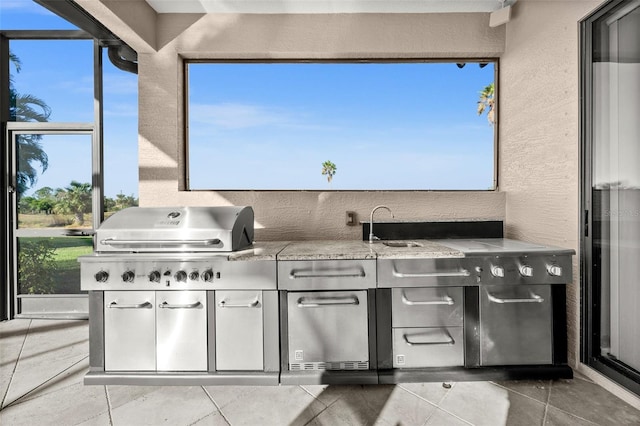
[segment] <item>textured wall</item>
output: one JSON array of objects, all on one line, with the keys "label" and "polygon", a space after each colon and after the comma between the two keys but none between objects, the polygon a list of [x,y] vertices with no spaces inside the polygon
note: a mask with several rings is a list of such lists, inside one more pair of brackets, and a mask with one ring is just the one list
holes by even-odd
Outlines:
[{"label": "textured wall", "polygon": [[[500,159],[499,176],[500,188],[506,195],[506,211],[507,233],[509,237],[572,248],[579,252],[579,110],[578,85],[579,79],[578,22],[598,5],[600,1],[556,1],[522,0],[513,7],[512,21],[507,25],[506,48],[501,58],[500,93]],[[568,286],[569,357],[572,364],[578,360],[580,319],[579,256],[574,256],[574,282]]]}]

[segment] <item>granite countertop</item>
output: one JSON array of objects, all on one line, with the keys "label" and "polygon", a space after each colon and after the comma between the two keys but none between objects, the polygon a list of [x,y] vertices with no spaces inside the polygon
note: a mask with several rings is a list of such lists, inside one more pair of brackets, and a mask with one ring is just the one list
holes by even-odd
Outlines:
[{"label": "granite countertop", "polygon": [[290,242],[277,256],[277,260],[350,260],[373,259],[377,258],[377,253],[371,248],[369,244],[362,241],[340,240],[319,240],[317,241],[308,241]]},{"label": "granite countertop", "polygon": [[289,243],[285,241],[270,241],[266,242],[254,242],[250,248],[232,253],[228,255],[228,260],[233,261],[237,261],[242,260],[242,261],[265,260],[276,260],[277,254],[283,250]]},{"label": "granite countertop", "polygon": [[416,246],[410,247],[396,247],[385,245],[384,242],[392,244],[397,241],[379,241],[372,244],[373,248],[377,254],[377,258],[382,259],[419,258],[458,258],[465,257],[463,252],[429,240],[398,240],[397,243],[415,243]]},{"label": "granite countertop", "polygon": [[[277,256],[277,260],[355,260],[385,258],[389,259],[410,258],[438,258],[465,257],[462,252],[428,240],[410,240],[417,246],[411,247],[394,247],[386,245],[381,241],[370,244],[364,241],[336,240],[311,241],[289,242]],[[394,243],[389,241],[385,242]]]}]

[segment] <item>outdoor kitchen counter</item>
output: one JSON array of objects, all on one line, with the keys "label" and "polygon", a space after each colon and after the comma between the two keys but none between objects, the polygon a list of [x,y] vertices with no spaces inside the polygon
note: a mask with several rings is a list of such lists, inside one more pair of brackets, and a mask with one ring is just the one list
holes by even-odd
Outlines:
[{"label": "outdoor kitchen counter", "polygon": [[362,241],[336,240],[319,240],[317,241],[310,241],[290,242],[277,256],[277,260],[352,260],[384,258],[389,259],[426,258],[456,258],[465,257],[462,252],[428,240],[410,240],[417,245],[413,247],[390,247],[379,241],[373,244]]},{"label": "outdoor kitchen counter", "polygon": [[237,251],[230,254],[229,253],[228,260],[233,261],[251,261],[272,260],[276,260],[277,254],[283,250],[289,243],[285,241],[270,241],[268,242],[254,242],[251,247],[244,250]]},{"label": "outdoor kitchen counter", "polygon": [[[377,242],[371,245],[375,251],[378,259],[414,259],[453,258],[460,258],[465,257],[463,252],[443,245],[433,241],[427,240],[409,240],[405,241],[393,241]],[[397,247],[385,245],[384,243],[404,242],[408,241],[416,244],[416,246],[402,247]]]}]

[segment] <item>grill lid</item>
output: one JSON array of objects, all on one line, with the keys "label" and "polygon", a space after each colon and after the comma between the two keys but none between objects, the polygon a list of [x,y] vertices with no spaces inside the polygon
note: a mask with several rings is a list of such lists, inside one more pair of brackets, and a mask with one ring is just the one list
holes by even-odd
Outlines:
[{"label": "grill lid", "polygon": [[214,207],[157,207],[151,208],[133,207],[117,212],[105,221],[96,232],[96,251],[101,252],[226,252],[244,249],[252,244],[254,235],[254,212],[250,206],[216,206]]}]

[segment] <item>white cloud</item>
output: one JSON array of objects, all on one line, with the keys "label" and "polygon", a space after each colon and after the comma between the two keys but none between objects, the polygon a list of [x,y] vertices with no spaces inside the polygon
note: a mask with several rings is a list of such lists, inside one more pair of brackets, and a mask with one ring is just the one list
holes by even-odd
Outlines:
[{"label": "white cloud", "polygon": [[294,125],[296,120],[294,116],[286,111],[279,109],[272,109],[257,105],[233,103],[212,104],[192,104],[189,109],[190,119],[195,122],[212,124],[222,128],[235,129],[265,126],[289,126]]}]

